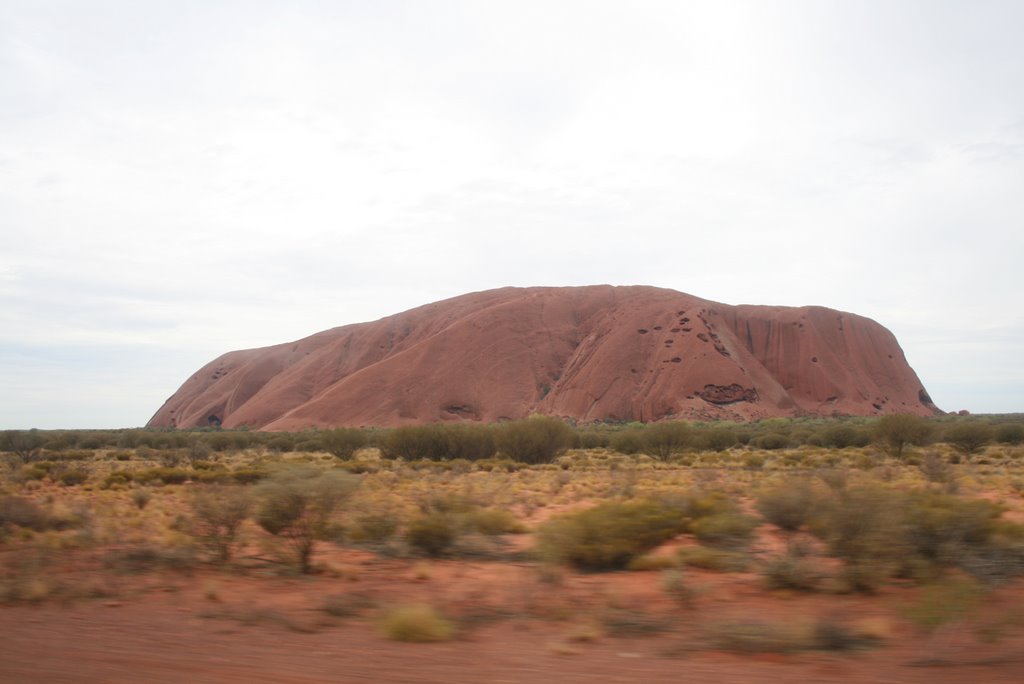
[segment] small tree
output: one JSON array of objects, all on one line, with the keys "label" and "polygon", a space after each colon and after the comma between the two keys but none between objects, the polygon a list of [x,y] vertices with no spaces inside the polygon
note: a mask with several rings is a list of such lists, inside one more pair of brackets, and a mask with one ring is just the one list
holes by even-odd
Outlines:
[{"label": "small tree", "polygon": [[37,430],[6,430],[0,433],[0,451],[10,452],[22,463],[28,463],[37,459],[44,442],[43,435]]},{"label": "small tree", "polygon": [[526,419],[511,422],[501,425],[496,436],[498,449],[503,455],[514,460],[530,464],[548,463],[572,444],[574,436],[572,429],[559,419],[540,415],[533,415]]},{"label": "small tree", "polygon": [[259,501],[256,520],[263,529],[286,540],[295,552],[298,566],[301,572],[308,573],[312,570],[311,560],[316,540],[322,538],[332,515],[352,494],[358,485],[358,479],[349,473],[338,471],[325,472],[303,467],[294,467],[280,470],[259,486],[257,492]]},{"label": "small tree", "polygon": [[367,445],[368,441],[366,433],[362,430],[354,428],[341,428],[325,431],[319,436],[325,450],[340,459],[347,460],[351,459],[355,452]]},{"label": "small tree", "polygon": [[965,456],[976,453],[992,440],[993,432],[991,426],[986,423],[973,421],[956,423],[946,429],[943,436],[944,440]]},{"label": "small tree", "polygon": [[652,424],[646,428],[642,434],[645,452],[664,460],[681,451],[692,442],[692,432],[689,426],[683,422],[665,422]]},{"label": "small tree", "polygon": [[193,492],[190,502],[194,517],[194,532],[214,554],[219,563],[229,561],[241,526],[248,517],[253,505],[251,493],[247,488],[236,486],[223,486],[217,485],[202,488]]},{"label": "small tree", "polygon": [[892,456],[898,459],[902,459],[906,445],[922,445],[931,434],[931,426],[921,417],[911,414],[894,414],[881,417],[875,426],[875,440],[882,445]]}]

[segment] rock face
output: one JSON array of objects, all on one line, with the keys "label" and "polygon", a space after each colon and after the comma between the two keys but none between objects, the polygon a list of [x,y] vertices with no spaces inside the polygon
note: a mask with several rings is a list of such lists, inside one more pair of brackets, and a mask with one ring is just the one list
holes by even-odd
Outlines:
[{"label": "rock face", "polygon": [[669,418],[746,420],[796,415],[875,415],[906,412],[929,416],[938,412],[891,332],[870,319],[821,307],[729,306],[671,290],[648,287],[591,286],[567,288],[506,288],[464,295],[370,322],[330,329],[295,342],[224,354],[191,376],[151,419],[149,426],[187,428],[212,424],[268,430],[296,430],[316,426],[385,426],[438,421],[497,421],[541,413],[582,421],[655,421]]}]

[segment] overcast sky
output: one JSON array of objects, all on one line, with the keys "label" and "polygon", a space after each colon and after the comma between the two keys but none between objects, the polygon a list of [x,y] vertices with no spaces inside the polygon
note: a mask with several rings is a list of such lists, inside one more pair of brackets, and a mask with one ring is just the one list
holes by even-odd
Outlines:
[{"label": "overcast sky", "polygon": [[225,351],[290,341],[330,327],[374,319],[450,296],[507,285],[645,284],[671,288],[729,304],[824,305],[872,317],[893,331],[939,407],[984,412],[1024,412],[1024,43],[1022,2],[592,2],[407,2],[0,0],[0,428],[141,426],[193,371]]}]

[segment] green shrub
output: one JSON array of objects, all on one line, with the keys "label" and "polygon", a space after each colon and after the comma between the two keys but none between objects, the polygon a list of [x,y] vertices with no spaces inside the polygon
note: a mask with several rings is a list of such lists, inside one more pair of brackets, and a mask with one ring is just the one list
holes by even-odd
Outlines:
[{"label": "green shrub", "polygon": [[496,443],[499,451],[503,456],[520,462],[532,464],[549,463],[573,442],[573,432],[563,421],[545,416],[535,415],[525,419],[506,423],[499,426],[496,436]]},{"label": "green shrub", "polygon": [[357,543],[367,543],[372,544],[384,542],[394,537],[398,530],[398,523],[394,515],[370,513],[355,517],[355,525],[348,531],[348,539]]},{"label": "green shrub", "polygon": [[207,486],[193,490],[189,501],[193,516],[193,533],[214,555],[218,562],[227,562],[231,558],[240,528],[249,515],[253,505],[252,493],[245,488],[237,486]]},{"label": "green shrub", "polygon": [[841,449],[852,447],[863,447],[869,444],[871,440],[871,435],[865,430],[848,425],[835,425],[829,427],[822,431],[821,436],[821,445],[827,447]]},{"label": "green shrub", "polygon": [[421,604],[393,608],[386,612],[382,619],[380,626],[383,633],[389,639],[405,642],[436,642],[449,640],[454,634],[454,625],[443,617],[432,606]]},{"label": "green shrub", "polygon": [[785,434],[773,432],[755,438],[751,440],[751,445],[757,448],[767,450],[777,450],[787,448],[790,443],[790,438]]},{"label": "green shrub", "polygon": [[874,440],[881,445],[895,458],[902,459],[907,445],[923,445],[931,437],[932,427],[923,418],[912,414],[894,414],[880,418],[874,428]]},{"label": "green shrub", "polygon": [[432,557],[442,556],[450,551],[457,539],[460,532],[460,523],[456,516],[447,512],[433,512],[419,517],[410,522],[406,531],[405,538],[409,545],[420,552]]},{"label": "green shrub", "polygon": [[132,491],[131,498],[133,502],[139,510],[145,509],[151,499],[151,494],[147,489],[141,488]]},{"label": "green shrub", "polygon": [[18,463],[30,463],[38,458],[44,445],[45,439],[42,432],[34,430],[5,430],[0,433],[0,452],[8,452],[12,454]]},{"label": "green shrub", "polygon": [[689,446],[693,438],[692,430],[687,423],[671,421],[651,424],[642,433],[643,449],[645,453],[652,455],[665,460]]},{"label": "green shrub", "polygon": [[790,479],[762,493],[757,497],[756,506],[759,513],[769,522],[787,531],[797,531],[815,514],[817,499],[809,482],[805,479]]},{"label": "green shrub", "polygon": [[331,515],[354,493],[359,481],[352,475],[336,470],[324,472],[309,468],[291,467],[276,472],[257,486],[257,504],[256,521],[264,530],[287,541],[295,551],[298,569],[305,574],[312,571],[311,560],[315,542],[327,533]]},{"label": "green shrub", "polygon": [[629,455],[639,453],[644,449],[644,444],[643,431],[640,429],[627,429],[614,434],[610,441],[610,448],[619,453]]},{"label": "green shrub", "polygon": [[476,509],[466,514],[467,525],[481,534],[490,535],[517,534],[525,532],[526,528],[521,521],[508,511],[500,509]]},{"label": "green shrub", "polygon": [[956,423],[946,428],[943,434],[943,439],[960,453],[966,455],[977,453],[987,444],[992,441],[993,433],[991,426],[986,423],[974,421]]},{"label": "green shrub", "polygon": [[712,428],[700,431],[695,440],[695,444],[700,448],[704,450],[723,451],[732,447],[738,443],[738,435],[734,430],[726,428]]},{"label": "green shrub", "polygon": [[163,467],[158,467],[136,472],[132,477],[136,482],[145,483],[180,484],[192,478],[192,473],[187,470],[177,468]]},{"label": "green shrub", "polygon": [[719,572],[742,572],[746,570],[749,564],[749,556],[743,552],[732,551],[705,546],[681,547],[677,554],[679,559],[684,565]]},{"label": "green shrub", "polygon": [[51,518],[47,512],[32,501],[23,497],[9,496],[0,496],[0,530],[7,525],[12,525],[38,531],[43,531],[51,527]]},{"label": "green shrub", "polygon": [[627,565],[626,569],[632,571],[643,571],[662,570],[678,568],[680,564],[679,559],[672,555],[650,553],[633,558]]},{"label": "green shrub", "polygon": [[365,447],[368,442],[368,437],[365,431],[353,428],[341,428],[332,430],[323,431],[320,435],[320,442],[324,449],[336,457],[345,460],[351,459],[355,452]]},{"label": "green shrub", "polygon": [[85,482],[89,479],[89,473],[82,469],[69,469],[61,472],[57,478],[59,483],[65,486],[74,486],[79,485]]},{"label": "green shrub", "polygon": [[994,436],[997,441],[1002,444],[1017,445],[1024,443],[1024,424],[1018,423],[1007,423],[1002,424],[995,428]]},{"label": "green shrub", "polygon": [[609,447],[611,443],[611,437],[607,432],[592,430],[577,432],[575,446],[581,449],[591,449]]},{"label": "green shrub", "polygon": [[542,556],[551,560],[567,563],[586,570],[623,569],[633,558],[654,548],[682,531],[685,523],[678,512],[649,499],[623,502],[607,502],[586,510],[550,520],[541,527],[538,533],[538,545]]},{"label": "green shrub", "polygon": [[295,440],[291,435],[285,434],[278,434],[268,440],[265,445],[268,450],[277,453],[293,452],[295,445]]},{"label": "green shrub", "polygon": [[736,511],[730,511],[696,519],[690,527],[699,541],[705,544],[722,548],[742,548],[749,544],[758,525],[758,521],[752,517]]},{"label": "green shrub", "polygon": [[810,591],[815,589],[821,578],[821,573],[815,566],[810,563],[804,554],[790,549],[786,553],[776,556],[765,563],[762,569],[762,574],[768,587],[774,589],[785,589],[801,591]]}]

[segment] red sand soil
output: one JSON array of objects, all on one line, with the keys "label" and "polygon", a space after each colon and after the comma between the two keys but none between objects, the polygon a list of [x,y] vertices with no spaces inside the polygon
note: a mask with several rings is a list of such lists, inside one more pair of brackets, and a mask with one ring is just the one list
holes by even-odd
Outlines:
[{"label": "red sand soil", "polygon": [[[824,616],[852,619],[891,616],[908,589],[887,590],[877,597],[768,594],[753,577],[694,572],[686,577],[700,591],[692,608],[676,607],[658,588],[658,573],[622,573],[571,576],[558,588],[541,584],[529,564],[445,561],[429,563],[426,579],[418,579],[412,562],[382,559],[346,550],[336,554],[358,569],[358,580],[323,577],[290,579],[206,572],[190,576],[166,574],[125,581],[148,584],[147,591],[118,600],[94,599],[67,606],[6,607],[0,610],[0,681],[46,683],[170,683],[273,682],[303,684],[326,682],[737,682],[955,682],[1018,683],[1024,670],[1024,634],[1017,633],[994,644],[981,644],[962,626],[927,638],[893,617],[893,633],[883,646],[851,653],[738,654],[690,647],[694,639],[689,629],[712,620],[760,620],[779,623]],[[497,607],[532,611],[533,617],[508,617],[464,629],[456,640],[431,645],[390,642],[378,633],[373,611],[360,617],[333,618],[316,608],[326,595],[354,592],[385,602],[428,600],[454,614]],[[682,627],[646,637],[597,636],[591,642],[566,639],[589,609],[611,605],[653,614],[683,616]],[[1023,587],[1017,584],[989,600],[992,608],[1021,601]],[[568,619],[539,619],[546,605],[554,612],[570,607]],[[937,655],[947,662],[923,667],[920,661]],[[217,587],[215,600],[209,599],[211,583]]]},{"label": "red sand soil", "polygon": [[460,296],[375,321],[336,328],[291,343],[227,353],[199,370],[154,414],[149,426],[186,428],[207,425],[213,417],[227,427],[247,426],[264,430],[297,430],[309,427],[383,426],[442,421],[499,421],[540,413],[584,421],[654,421],[668,418],[745,420],[798,415],[877,415],[902,412],[929,415],[938,412],[890,331],[870,319],[821,307],[729,306],[664,288],[591,286],[571,288],[505,288]]}]

